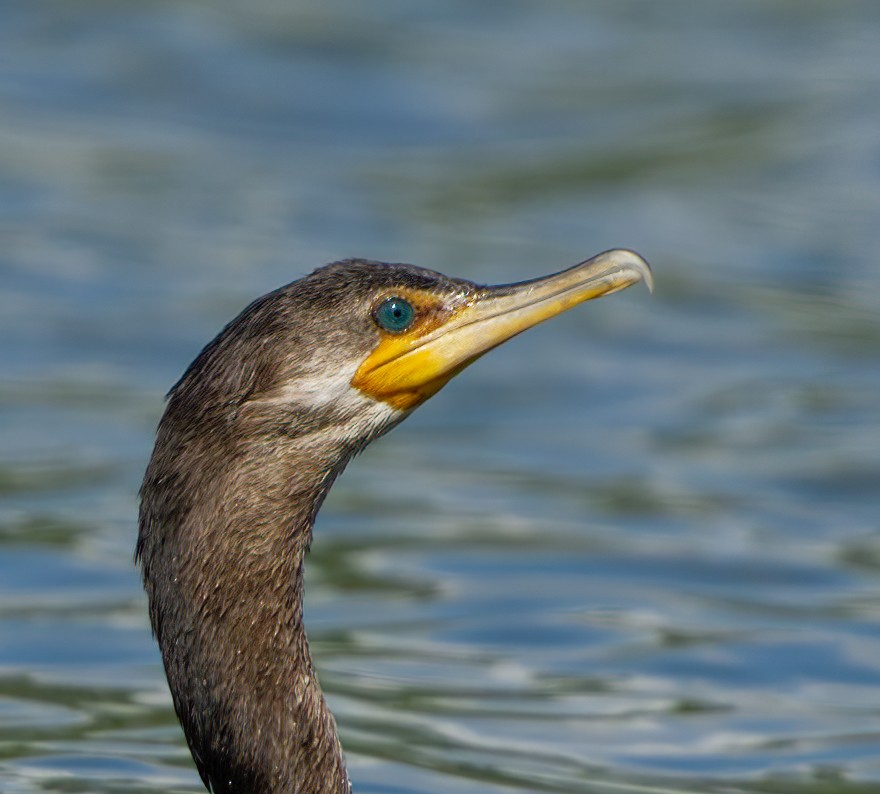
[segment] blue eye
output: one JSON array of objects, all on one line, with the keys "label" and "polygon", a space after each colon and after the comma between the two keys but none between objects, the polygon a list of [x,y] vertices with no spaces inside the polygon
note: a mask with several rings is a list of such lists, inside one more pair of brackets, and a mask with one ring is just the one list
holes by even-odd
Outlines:
[{"label": "blue eye", "polygon": [[402,333],[410,327],[415,317],[415,308],[406,300],[399,297],[390,297],[380,304],[375,311],[374,316],[376,323],[383,329],[392,333]]}]

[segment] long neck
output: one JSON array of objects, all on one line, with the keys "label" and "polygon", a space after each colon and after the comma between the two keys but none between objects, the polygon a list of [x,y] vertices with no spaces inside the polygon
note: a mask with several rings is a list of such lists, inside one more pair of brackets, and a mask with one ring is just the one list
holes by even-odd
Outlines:
[{"label": "long neck", "polygon": [[262,794],[348,794],[350,788],[336,729],[313,669],[302,619],[303,559],[308,548],[314,515],[347,456],[299,455],[288,443],[217,446],[215,438],[210,449],[192,436],[184,444],[162,429],[142,489],[141,524],[138,550],[150,603],[151,619],[161,650],[175,706],[202,778],[211,791]]}]

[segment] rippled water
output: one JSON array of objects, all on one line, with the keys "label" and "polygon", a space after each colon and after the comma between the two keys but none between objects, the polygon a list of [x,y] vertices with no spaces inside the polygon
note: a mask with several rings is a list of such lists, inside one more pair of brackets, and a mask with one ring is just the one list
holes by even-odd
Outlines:
[{"label": "rippled water", "polygon": [[0,792],[196,792],[201,789],[172,710],[132,561],[137,489],[166,390],[205,341],[251,298],[332,259],[353,255],[414,262],[485,282],[514,280],[555,270],[611,246],[633,246],[653,261],[658,292],[634,289],[544,325],[488,356],[355,463],[336,486],[320,518],[309,571],[307,610],[315,650],[359,792],[868,792],[880,790],[880,333],[880,5],[866,2],[423,2],[129,2],[12,0],[0,11]]}]

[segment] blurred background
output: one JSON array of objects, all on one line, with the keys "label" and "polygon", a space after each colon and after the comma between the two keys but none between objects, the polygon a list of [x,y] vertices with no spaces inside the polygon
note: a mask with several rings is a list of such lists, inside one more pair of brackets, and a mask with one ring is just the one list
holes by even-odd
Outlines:
[{"label": "blurred background", "polygon": [[408,794],[532,792],[750,792],[836,794],[880,789],[880,4],[845,0],[678,1],[259,0],[6,0],[0,7],[0,784],[2,792],[198,792],[201,787],[173,713],[132,558],[138,488],[166,391],[205,342],[251,299],[328,261],[350,256],[409,261],[482,282],[513,281],[560,269],[612,246],[634,247],[655,265],[656,294],[639,288],[581,308],[494,351],[351,466],[321,513],[308,574],[307,616],[319,669],[340,727],[356,792]]}]

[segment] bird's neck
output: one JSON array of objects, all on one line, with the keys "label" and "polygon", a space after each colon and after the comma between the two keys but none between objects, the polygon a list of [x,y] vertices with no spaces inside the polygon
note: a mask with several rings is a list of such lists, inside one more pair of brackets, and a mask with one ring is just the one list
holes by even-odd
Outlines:
[{"label": "bird's neck", "polygon": [[303,622],[303,564],[317,510],[348,455],[296,455],[282,444],[235,451],[205,474],[193,475],[199,466],[186,467],[186,454],[176,476],[145,480],[142,503],[140,554],[151,605],[151,619],[160,644],[176,708],[203,779],[213,792],[258,792],[268,794],[348,794],[350,788],[336,728],[314,672]]}]

